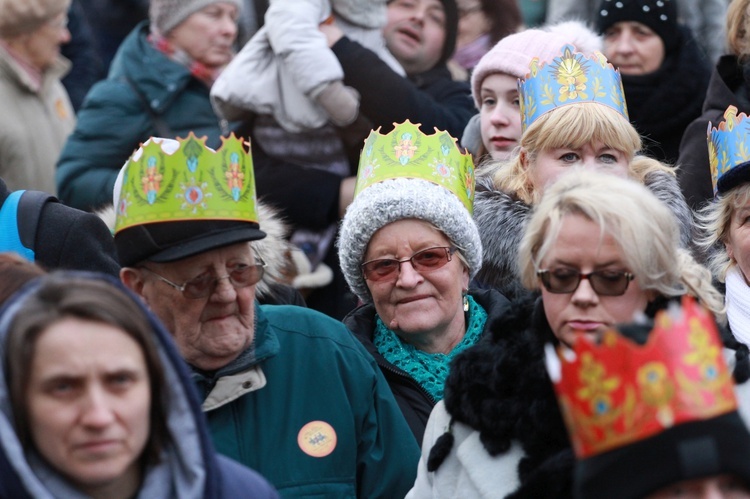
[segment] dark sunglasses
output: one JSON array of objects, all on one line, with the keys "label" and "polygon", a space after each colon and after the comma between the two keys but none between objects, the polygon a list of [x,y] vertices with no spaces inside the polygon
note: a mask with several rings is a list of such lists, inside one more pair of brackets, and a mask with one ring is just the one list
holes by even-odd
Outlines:
[{"label": "dark sunglasses", "polygon": [[422,274],[436,270],[446,265],[452,258],[453,253],[458,249],[455,247],[432,247],[417,252],[410,257],[402,260],[388,258],[371,260],[360,265],[366,280],[372,281],[379,281],[395,277],[400,270],[401,263],[410,262],[414,270]]},{"label": "dark sunglasses", "polygon": [[560,294],[566,294],[575,292],[583,279],[587,279],[595,292],[601,296],[619,296],[625,294],[630,282],[635,278],[632,273],[622,271],[604,270],[595,271],[584,274],[572,269],[561,268],[554,270],[538,270],[537,275],[546,289],[551,293]]},{"label": "dark sunglasses", "polygon": [[188,299],[196,299],[203,298],[212,294],[216,288],[219,281],[226,278],[236,290],[259,283],[264,273],[265,263],[262,262],[258,264],[248,265],[238,265],[229,270],[228,274],[223,276],[215,276],[210,273],[204,273],[182,284],[175,283],[146,267],[140,267],[157,277],[162,281],[178,290]]}]

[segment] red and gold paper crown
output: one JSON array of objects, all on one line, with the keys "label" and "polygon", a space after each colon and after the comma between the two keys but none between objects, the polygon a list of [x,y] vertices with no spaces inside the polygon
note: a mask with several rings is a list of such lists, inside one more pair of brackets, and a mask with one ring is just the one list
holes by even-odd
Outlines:
[{"label": "red and gold paper crown", "polygon": [[654,326],[645,345],[639,345],[614,330],[606,330],[599,345],[584,340],[576,342],[572,351],[560,346],[555,354],[548,355],[548,367],[576,455],[582,459],[646,439],[674,426],[694,421],[704,420],[737,410],[733,381],[722,355],[722,346],[713,317],[690,297],[684,297],[681,306],[660,312],[656,317]]}]

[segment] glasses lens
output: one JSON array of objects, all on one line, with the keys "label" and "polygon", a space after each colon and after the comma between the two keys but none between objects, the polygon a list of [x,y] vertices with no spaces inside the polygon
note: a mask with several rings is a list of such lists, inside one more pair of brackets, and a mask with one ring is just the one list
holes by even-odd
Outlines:
[{"label": "glasses lens", "polygon": [[[264,273],[264,264],[255,264],[257,265],[238,266],[229,271],[228,277],[231,284],[235,289],[247,287],[259,282]],[[191,298],[202,298],[208,296],[213,293],[220,279],[207,272],[185,283],[183,292],[186,297]]]},{"label": "glasses lens", "polygon": [[580,273],[571,269],[558,269],[549,271],[551,270],[540,271],[539,273],[542,283],[549,292],[554,293],[571,293],[576,289],[580,281]]},{"label": "glasses lens", "polygon": [[588,278],[592,287],[597,294],[604,296],[618,296],[624,294],[630,282],[630,274],[625,272],[604,270],[590,273]]},{"label": "glasses lens", "polygon": [[396,272],[399,267],[399,262],[394,259],[380,259],[367,262],[362,265],[363,271],[365,278],[372,281],[376,281],[384,279]]},{"label": "glasses lens", "polygon": [[253,265],[237,267],[229,272],[229,277],[230,281],[235,288],[240,288],[250,286],[259,282],[263,275],[264,271],[264,266],[260,264]]},{"label": "glasses lens", "polygon": [[411,261],[416,270],[420,271],[428,271],[435,270],[444,266],[450,259],[449,248],[443,247],[436,247],[423,250],[413,255]]},{"label": "glasses lens", "polygon": [[215,286],[216,280],[213,275],[209,273],[205,273],[200,275],[184,284],[183,294],[189,298],[200,298],[210,295]]}]

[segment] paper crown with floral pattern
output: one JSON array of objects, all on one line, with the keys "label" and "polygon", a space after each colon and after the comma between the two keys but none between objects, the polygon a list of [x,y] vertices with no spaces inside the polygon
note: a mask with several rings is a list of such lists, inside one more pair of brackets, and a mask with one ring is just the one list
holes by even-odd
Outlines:
[{"label": "paper crown with floral pattern", "polygon": [[400,178],[419,178],[441,186],[447,189],[457,197],[470,213],[473,213],[474,190],[475,186],[474,167],[470,154],[462,152],[453,137],[445,131],[435,130],[435,134],[427,135],[420,131],[418,124],[414,124],[407,120],[403,123],[395,125],[394,130],[384,136],[379,130],[373,130],[366,140],[360,158],[355,193],[355,197],[362,191],[372,185],[389,179]]},{"label": "paper crown with floral pattern", "polygon": [[735,106],[729,106],[724,112],[724,120],[715,127],[709,122],[707,133],[709,156],[709,161],[714,194],[723,193],[742,183],[750,181],[750,142],[750,120],[745,113],[737,114],[738,110]]},{"label": "paper crown with floral pattern", "polygon": [[116,217],[115,234],[132,226],[161,222],[209,220],[217,220],[257,222],[256,196],[252,157],[243,140],[233,135],[222,139],[222,145],[216,152],[205,145],[206,137],[198,138],[191,132],[186,139],[177,139],[177,149],[167,146],[168,141],[149,140],[134,153],[122,169],[116,188]]},{"label": "paper crown with floral pattern", "polygon": [[597,51],[589,57],[575,51],[574,45],[565,45],[561,51],[561,55],[548,62],[542,61],[537,57],[532,59],[527,77],[518,81],[522,120],[522,127],[524,131],[541,116],[554,109],[562,106],[579,103],[589,103],[593,102],[606,105],[614,109],[628,119],[626,103],[620,74],[607,60],[603,54]]},{"label": "paper crown with floral pattern", "polygon": [[640,346],[613,329],[606,331],[598,345],[585,340],[576,342],[572,351],[560,346],[555,353],[548,351],[547,364],[576,455],[580,460],[647,439],[675,426],[691,422],[702,421],[735,411],[737,407],[733,381],[722,354],[722,346],[713,317],[690,297],[684,297],[681,307],[675,306],[657,314],[654,325],[645,344]]}]

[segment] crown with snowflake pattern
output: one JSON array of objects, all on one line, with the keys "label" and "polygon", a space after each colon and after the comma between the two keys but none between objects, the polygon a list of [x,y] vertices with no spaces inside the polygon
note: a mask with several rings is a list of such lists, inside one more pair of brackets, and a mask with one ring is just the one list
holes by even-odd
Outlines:
[{"label": "crown with snowflake pattern", "polygon": [[435,129],[435,134],[428,135],[419,130],[419,124],[414,124],[407,120],[400,124],[394,124],[395,128],[390,133],[383,135],[379,130],[373,130],[366,140],[361,153],[355,190],[355,197],[363,190],[376,183],[395,178],[415,178],[425,180],[446,188],[456,196],[471,214],[473,210],[474,192],[475,184],[474,167],[471,155],[460,150],[455,139],[449,133]]},{"label": "crown with snowflake pattern", "polygon": [[658,313],[646,343],[640,346],[612,328],[605,332],[598,345],[584,339],[575,342],[572,351],[560,346],[554,353],[548,348],[547,365],[576,455],[583,459],[647,439],[675,426],[691,422],[707,420],[737,410],[733,380],[722,354],[722,344],[713,317],[691,297],[685,296],[680,307],[676,305]]},{"label": "crown with snowflake pattern", "polygon": [[572,45],[565,45],[561,51],[561,55],[548,62],[542,61],[537,57],[532,59],[525,79],[520,79],[518,83],[522,120],[522,127],[524,131],[543,114],[562,106],[580,103],[597,103],[606,105],[614,109],[628,119],[626,103],[620,74],[607,60],[603,54],[597,51],[589,57],[576,51]]},{"label": "crown with snowflake pattern", "polygon": [[175,141],[149,140],[136,150],[122,169],[117,197],[115,234],[132,226],[162,222],[206,220],[227,220],[257,222],[256,196],[252,157],[247,143],[233,135],[222,139],[222,145],[216,152],[205,145],[206,137],[198,138],[191,132],[186,139],[177,139],[178,146],[176,150],[166,145]]},{"label": "crown with snowflake pattern", "polygon": [[738,114],[738,109],[734,106],[729,106],[724,112],[724,120],[715,127],[709,122],[707,133],[709,160],[714,195],[724,193],[742,183],[750,181],[750,147],[750,121],[745,113]]}]

